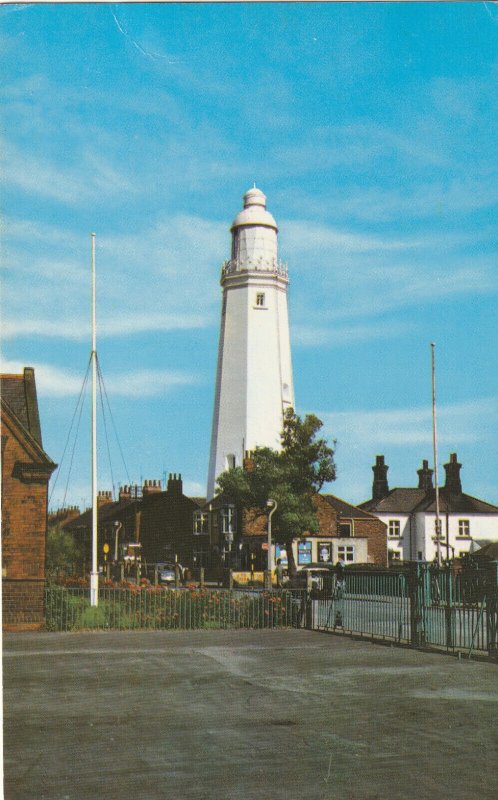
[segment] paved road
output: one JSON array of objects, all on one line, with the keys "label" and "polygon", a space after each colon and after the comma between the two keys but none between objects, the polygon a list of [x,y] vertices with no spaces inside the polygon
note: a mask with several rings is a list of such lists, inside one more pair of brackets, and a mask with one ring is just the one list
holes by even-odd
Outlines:
[{"label": "paved road", "polygon": [[388,647],[310,631],[270,631],[126,632],[4,635],[4,748],[5,798],[51,800],[123,799],[244,800],[430,800],[494,800],[498,783],[497,703],[498,669],[496,665]]}]

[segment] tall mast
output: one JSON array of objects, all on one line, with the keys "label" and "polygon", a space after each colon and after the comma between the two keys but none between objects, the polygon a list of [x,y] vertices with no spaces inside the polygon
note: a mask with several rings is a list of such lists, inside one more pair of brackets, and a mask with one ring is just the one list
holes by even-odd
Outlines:
[{"label": "tall mast", "polygon": [[92,371],[92,400],[91,423],[92,455],[92,568],[90,582],[90,600],[92,606],[98,606],[98,566],[97,562],[98,548],[98,511],[97,488],[97,374],[96,325],[96,285],[95,262],[95,244],[96,234],[92,232],[91,237],[92,290],[92,349],[91,353]]},{"label": "tall mast", "polygon": [[436,399],[435,376],[435,343],[431,343],[432,363],[432,400],[433,444],[434,470],[435,493],[436,513],[435,527],[437,560],[438,566],[441,566],[441,544],[440,540],[441,526],[440,520],[439,497],[438,474],[437,468],[438,466],[437,440],[436,413]]}]

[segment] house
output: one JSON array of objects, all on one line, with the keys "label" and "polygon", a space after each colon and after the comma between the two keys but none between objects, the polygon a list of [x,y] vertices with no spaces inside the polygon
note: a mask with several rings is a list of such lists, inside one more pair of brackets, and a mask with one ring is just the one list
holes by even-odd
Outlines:
[{"label": "house", "polygon": [[[99,491],[97,498],[97,542],[98,564],[102,565],[107,558],[111,561],[119,561],[122,554],[122,546],[126,543],[134,543],[140,540],[140,524],[142,500],[142,487],[134,486],[124,486],[119,489],[118,500],[114,501],[110,491]],[[76,517],[72,516],[62,526],[63,530],[71,534],[79,545],[82,553],[83,561],[80,567],[83,576],[91,571],[92,555],[92,525],[93,513],[91,508]],[[104,552],[104,545],[108,546],[108,556]]]},{"label": "house", "polygon": [[28,367],[20,374],[0,376],[1,401],[2,509],[2,592],[3,628],[9,630],[35,629],[42,627],[44,620],[44,594],[48,491],[49,479],[56,466],[43,449],[34,370]]},{"label": "house", "polygon": [[[193,514],[205,501],[188,498],[184,495],[181,475],[170,474],[166,490],[162,491],[161,480],[145,480],[142,486],[125,486],[120,488],[118,500],[114,501],[110,491],[100,491],[98,495],[98,563],[102,566],[106,560],[122,561],[123,545],[140,545],[140,556],[143,564],[150,565],[160,562],[177,560],[184,566],[195,567],[196,550],[194,546]],[[92,510],[90,509],[64,525],[64,530],[72,533],[79,542],[83,544],[85,555],[85,566],[88,572],[91,562],[92,532]]]},{"label": "house", "polygon": [[204,565],[202,538],[198,539],[194,532],[194,515],[204,503],[203,499],[190,498],[184,495],[182,478],[180,474],[170,474],[165,492],[159,487],[144,487],[141,512],[140,541],[142,548],[142,557],[149,564],[166,561],[177,561],[185,567],[191,568]]},{"label": "house", "polygon": [[[377,455],[374,470],[372,498],[360,504],[360,508],[375,515],[387,525],[387,536],[390,562],[403,560],[420,561],[432,561],[437,555],[436,535],[436,494],[433,482],[433,472],[425,459],[418,471],[418,487],[389,489],[387,477],[388,468],[383,455]],[[462,464],[458,462],[457,453],[451,453],[449,462],[445,464],[445,485],[439,489],[439,512],[441,527],[440,545],[442,558],[447,560],[464,556],[474,549],[474,543],[481,540],[498,541],[498,507],[463,492],[460,474]]]},{"label": "house", "polygon": [[[347,563],[368,563],[387,566],[386,525],[374,515],[330,494],[316,494],[313,500],[320,530],[315,534],[308,533],[293,542],[294,561],[298,569],[312,563],[320,562],[334,564],[341,560]],[[198,536],[202,535],[210,554],[209,567],[260,572],[266,569],[268,546],[268,514],[262,509],[240,509],[226,495],[218,495],[194,514],[198,527]],[[283,554],[283,545],[274,542],[273,563]]]}]

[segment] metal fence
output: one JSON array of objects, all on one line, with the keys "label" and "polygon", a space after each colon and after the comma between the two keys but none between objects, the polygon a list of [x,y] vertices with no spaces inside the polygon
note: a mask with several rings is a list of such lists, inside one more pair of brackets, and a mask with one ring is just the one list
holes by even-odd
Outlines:
[{"label": "metal fence", "polygon": [[415,564],[398,571],[345,571],[344,580],[331,582],[330,591],[323,591],[320,597],[311,600],[311,626],[315,629],[355,634],[417,646],[441,647],[453,652],[484,653],[496,657],[498,649],[498,562],[492,562],[485,565],[471,564],[457,572],[451,564],[438,568],[431,564]]},{"label": "metal fence", "polygon": [[45,628],[50,631],[99,630],[113,629],[118,630],[224,629],[228,628],[249,629],[265,629],[295,627],[303,627],[306,623],[306,593],[301,591],[279,591],[265,592],[256,590],[224,589],[174,589],[162,587],[110,588],[99,588],[98,606],[90,606],[89,589],[50,585],[46,587],[45,602]]}]

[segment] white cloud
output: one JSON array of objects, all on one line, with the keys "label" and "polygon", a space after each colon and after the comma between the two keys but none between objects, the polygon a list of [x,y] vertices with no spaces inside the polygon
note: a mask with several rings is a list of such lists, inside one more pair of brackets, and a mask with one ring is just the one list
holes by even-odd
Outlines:
[{"label": "white cloud", "polygon": [[[432,410],[429,406],[389,410],[357,410],[319,413],[318,415],[335,438],[345,446],[361,445],[362,449],[368,448],[403,447],[411,445],[420,445],[427,448],[432,446]],[[498,398],[479,398],[474,400],[438,406],[438,440],[441,445],[455,446],[462,443],[471,443],[481,441],[488,437],[490,428],[498,423]]]},{"label": "white cloud", "polygon": [[[159,370],[138,370],[133,372],[105,376],[104,383],[106,391],[109,395],[128,397],[150,397],[163,394],[178,387],[198,384],[198,377],[193,374],[179,371]],[[47,364],[37,363],[32,363],[28,366],[34,367],[38,396],[57,398],[75,396],[79,394],[84,382],[84,375]],[[3,373],[10,374],[21,374],[26,364],[17,361],[0,358],[0,368]]]}]

